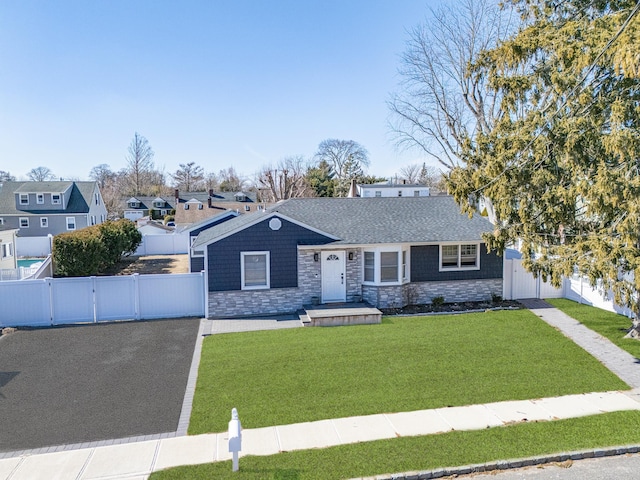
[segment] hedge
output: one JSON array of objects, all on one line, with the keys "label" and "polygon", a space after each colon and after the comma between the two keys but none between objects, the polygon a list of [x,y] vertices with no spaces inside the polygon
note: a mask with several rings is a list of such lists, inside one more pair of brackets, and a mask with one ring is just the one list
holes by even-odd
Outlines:
[{"label": "hedge", "polygon": [[126,219],[115,221],[109,221],[77,231],[60,234],[54,237],[52,253],[56,276],[87,276],[96,275],[117,264],[123,256],[135,252],[143,238],[136,228],[134,223]]}]

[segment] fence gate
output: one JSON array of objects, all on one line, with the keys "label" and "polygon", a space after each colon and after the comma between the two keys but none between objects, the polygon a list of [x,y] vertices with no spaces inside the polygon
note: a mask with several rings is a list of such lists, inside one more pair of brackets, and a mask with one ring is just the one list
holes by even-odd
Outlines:
[{"label": "fence gate", "polygon": [[511,300],[530,298],[561,298],[563,295],[563,289],[554,287],[548,282],[544,282],[541,277],[535,277],[523,267],[521,259],[505,259],[503,265],[503,298]]}]

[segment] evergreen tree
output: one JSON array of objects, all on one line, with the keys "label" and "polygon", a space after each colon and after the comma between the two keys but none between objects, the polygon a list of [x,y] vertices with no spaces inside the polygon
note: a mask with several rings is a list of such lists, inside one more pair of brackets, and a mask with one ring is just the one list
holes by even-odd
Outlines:
[{"label": "evergreen tree", "polygon": [[317,165],[317,166],[309,168],[306,175],[308,184],[316,197],[333,197],[335,186],[334,174],[330,165],[325,160],[321,160]]},{"label": "evergreen tree", "polygon": [[519,31],[497,47],[486,52],[475,66],[474,75],[484,76],[500,98],[502,115],[491,130],[466,141],[462,156],[464,164],[451,170],[447,185],[465,210],[471,212],[483,197],[494,209],[495,231],[485,238],[489,247],[502,250],[517,239],[522,244],[525,267],[558,285],[562,278],[578,271],[605,292],[612,290],[616,301],[639,312],[640,264],[640,132],[638,122],[640,114],[640,86],[638,52],[640,41],[640,4],[633,0],[589,2],[582,0],[553,1],[515,0],[524,21]]}]

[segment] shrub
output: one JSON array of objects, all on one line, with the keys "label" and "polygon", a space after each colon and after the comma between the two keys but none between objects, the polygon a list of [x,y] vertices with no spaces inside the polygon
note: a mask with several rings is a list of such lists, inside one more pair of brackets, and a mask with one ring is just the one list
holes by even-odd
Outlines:
[{"label": "shrub", "polygon": [[432,304],[435,306],[440,306],[444,304],[444,297],[442,296],[437,296],[432,298]]},{"label": "shrub", "polygon": [[109,221],[74,232],[64,233],[54,237],[53,246],[53,258],[56,276],[86,276],[95,275],[104,271],[119,262],[123,255],[134,253],[143,238],[136,228],[134,223],[126,219],[115,221]]}]

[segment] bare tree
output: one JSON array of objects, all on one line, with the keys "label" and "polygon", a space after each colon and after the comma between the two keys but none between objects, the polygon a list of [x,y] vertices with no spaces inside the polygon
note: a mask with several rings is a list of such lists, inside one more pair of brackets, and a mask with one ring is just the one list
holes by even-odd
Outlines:
[{"label": "bare tree", "polygon": [[9,171],[4,171],[0,170],[0,182],[10,181],[14,181],[16,180],[15,176],[12,176]]},{"label": "bare tree", "polygon": [[141,194],[145,186],[145,180],[149,180],[149,173],[154,170],[154,165],[153,161],[154,153],[147,139],[143,136],[135,132],[134,136],[128,148],[128,153],[126,157],[128,175],[129,173],[130,183],[134,194]]},{"label": "bare tree", "polygon": [[311,191],[307,182],[306,173],[309,167],[303,156],[293,156],[285,158],[278,163],[275,168],[271,166],[264,167],[262,171],[258,174],[257,182],[258,188],[261,191],[262,199],[268,202],[275,202],[286,199],[311,196]]},{"label": "bare tree", "polygon": [[203,168],[195,164],[195,162],[190,162],[186,164],[179,164],[179,168],[175,173],[171,175],[174,183],[174,187],[189,192],[198,190],[202,185],[204,177],[204,172]]},{"label": "bare tree", "polygon": [[227,169],[220,170],[218,177],[220,182],[219,187],[221,191],[230,192],[237,192],[242,190],[243,185],[243,181],[232,166]]},{"label": "bare tree", "polygon": [[446,192],[446,185],[444,176],[441,170],[433,166],[427,166],[426,163],[423,163],[419,173],[418,179],[418,183],[430,187],[431,191]]},{"label": "bare tree", "polygon": [[425,22],[410,30],[405,52],[402,56],[399,71],[402,78],[400,93],[394,94],[388,103],[391,113],[390,128],[395,135],[397,146],[408,148],[417,147],[439,161],[445,168],[450,169],[459,164],[461,149],[465,142],[473,140],[478,132],[489,132],[501,114],[498,95],[489,87],[486,76],[475,75],[471,70],[471,65],[477,61],[481,52],[496,45],[512,29],[510,9],[500,7],[497,0],[462,0],[456,4],[430,11],[430,16]]},{"label": "bare tree", "polygon": [[401,168],[399,172],[399,176],[407,182],[407,183],[414,184],[418,183],[419,178],[421,169],[420,165],[416,164],[412,164]]},{"label": "bare tree", "polygon": [[97,182],[100,188],[100,189],[104,189],[108,181],[113,178],[115,174],[110,168],[109,164],[99,164],[91,169],[89,174],[89,178]]},{"label": "bare tree", "polygon": [[215,190],[219,189],[219,183],[217,175],[213,172],[208,172],[204,174],[204,185],[207,190]]},{"label": "bare tree", "polygon": [[27,177],[32,181],[43,182],[57,179],[56,177],[50,169],[46,167],[40,166],[35,168],[34,168],[27,173]]},{"label": "bare tree", "polygon": [[[327,162],[330,166],[335,179],[338,185],[344,185],[349,183],[354,172],[362,172],[364,168],[369,166],[368,152],[363,146],[352,140],[327,139],[321,142],[315,155],[317,160]],[[342,188],[337,192],[339,196],[346,195],[347,189]]]}]

